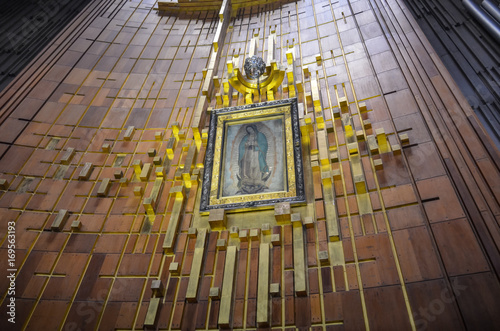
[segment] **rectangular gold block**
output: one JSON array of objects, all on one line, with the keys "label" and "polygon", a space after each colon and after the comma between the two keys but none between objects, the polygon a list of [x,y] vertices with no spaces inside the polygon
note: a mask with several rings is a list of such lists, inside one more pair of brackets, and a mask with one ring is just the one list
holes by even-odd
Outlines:
[{"label": "rectangular gold block", "polygon": [[195,245],[195,249],[189,279],[186,295],[186,299],[191,302],[197,302],[197,295],[202,265],[204,253],[207,231],[206,229],[199,229]]},{"label": "rectangular gold block", "polygon": [[280,234],[272,234],[271,237],[271,242],[273,246],[280,246],[281,244],[281,238]]},{"label": "rectangular gold block", "polygon": [[221,297],[219,314],[218,323],[220,327],[224,327],[226,328],[230,326],[231,319],[233,307],[232,301],[236,266],[237,249],[236,246],[229,246],[227,248],[223,280]]},{"label": "rectangular gold block", "polygon": [[388,142],[387,137],[383,128],[378,128],[380,129],[376,129],[377,142],[379,147],[380,153],[386,153],[390,151],[390,146]]},{"label": "rectangular gold block", "polygon": [[362,194],[367,192],[366,189],[366,185],[364,179],[364,177],[360,177],[358,176],[354,178],[354,181],[356,189],[356,193],[358,194]]},{"label": "rectangular gold block", "polygon": [[294,271],[295,291],[296,295],[301,296],[307,295],[306,272],[304,245],[303,228],[301,222],[293,222],[293,247]]},{"label": "rectangular gold block", "polygon": [[245,96],[245,104],[253,104],[253,95],[251,93],[247,93]]},{"label": "rectangular gold block", "polygon": [[161,166],[155,168],[155,176],[158,178],[164,178],[165,176],[165,168]]},{"label": "rectangular gold block", "polygon": [[302,69],[303,72],[305,77],[307,78],[309,76],[310,72],[309,68],[307,66],[303,66]]},{"label": "rectangular gold block", "polygon": [[144,326],[150,327],[154,326],[157,319],[158,314],[160,310],[161,302],[161,298],[159,298],[155,297],[150,299],[148,308],[144,322]]},{"label": "rectangular gold block", "polygon": [[356,143],[349,143],[348,145],[347,143],[347,148],[350,155],[357,154],[358,152],[358,144]]},{"label": "rectangular gold block", "polygon": [[317,79],[313,78],[315,79],[311,79],[311,95],[314,108],[315,107],[321,107],[320,91],[319,91]]},{"label": "rectangular gold block", "polygon": [[364,113],[367,112],[367,107],[365,102],[360,102],[358,105],[358,106],[360,113]]},{"label": "rectangular gold block", "polygon": [[81,180],[88,180],[93,170],[93,164],[90,162],[86,162],[80,172],[78,179]]},{"label": "rectangular gold block", "polygon": [[152,168],[151,163],[145,163],[144,166],[143,166],[140,174],[139,177],[141,181],[147,181],[149,178]]},{"label": "rectangular gold block", "polygon": [[367,138],[368,147],[372,155],[376,155],[379,154],[379,150],[378,145],[376,139],[373,135],[368,135]]},{"label": "rectangular gold block", "polygon": [[368,120],[363,120],[362,123],[363,121],[363,125],[365,129],[368,129],[372,127],[371,121],[367,119]]},{"label": "rectangular gold block", "polygon": [[174,155],[174,151],[176,147],[176,141],[175,137],[172,137],[168,139],[166,149],[168,158],[171,160],[173,159]]},{"label": "rectangular gold block", "polygon": [[396,145],[392,145],[392,150],[394,155],[400,155],[401,153],[401,146],[398,144],[394,144]]},{"label": "rectangular gold block", "polygon": [[294,57],[294,52],[292,48],[290,51],[289,49],[286,53],[287,64],[289,65],[293,65]]},{"label": "rectangular gold block", "polygon": [[239,233],[238,238],[241,239],[239,240],[244,242],[248,241],[249,231],[246,229],[242,230],[240,230]]},{"label": "rectangular gold block", "polygon": [[3,190],[7,190],[9,186],[9,184],[7,180],[3,178],[1,179],[0,180],[0,189]]},{"label": "rectangular gold block", "polygon": [[399,138],[401,142],[402,145],[406,145],[410,143],[409,138],[407,133],[402,133],[404,134],[399,134]]},{"label": "rectangular gold block", "polygon": [[116,170],[114,173],[114,178],[117,179],[121,179],[123,176],[123,171],[121,170]]},{"label": "rectangular gold block", "polygon": [[73,221],[71,225],[71,229],[74,231],[79,231],[81,227],[81,221],[77,220],[76,220],[74,221]]},{"label": "rectangular gold block", "polygon": [[151,223],[152,222],[153,222],[155,218],[155,201],[150,197],[148,197],[143,200],[143,206],[148,217]]},{"label": "rectangular gold block", "polygon": [[268,235],[271,234],[271,227],[269,223],[265,223],[264,224],[263,223],[261,227],[261,231],[264,235]]},{"label": "rectangular gold block", "polygon": [[[333,188],[333,182],[330,177],[329,179],[322,179],[322,189],[324,201],[325,214],[327,229],[328,236],[331,238],[339,238],[338,220],[337,213],[335,206],[335,202]],[[340,176],[340,170],[336,169],[331,172],[333,177]]]},{"label": "rectangular gold block", "polygon": [[327,140],[326,136],[326,132],[323,130],[319,130],[317,131],[318,143],[319,157],[321,165],[325,165],[329,164],[329,152]]},{"label": "rectangular gold block", "polygon": [[268,90],[267,93],[267,97],[268,101],[272,101],[275,100],[274,96],[274,92],[272,90]]},{"label": "rectangular gold block", "polygon": [[62,158],[61,159],[61,163],[65,165],[68,165],[71,161],[75,153],[75,152],[74,148],[70,147],[66,149],[66,151]]},{"label": "rectangular gold block", "polygon": [[69,214],[68,210],[62,209],[58,212],[58,213],[51,226],[51,230],[57,232],[62,230],[69,216]]},{"label": "rectangular gold block", "polygon": [[233,71],[233,66],[234,68],[233,62],[234,61],[230,60],[226,62],[226,66],[227,68],[228,74],[231,74]]},{"label": "rectangular gold block", "polygon": [[222,99],[222,95],[220,93],[216,93],[215,98],[216,96],[216,104],[220,107],[223,103]]},{"label": "rectangular gold block", "polygon": [[211,287],[209,290],[209,296],[212,300],[216,299],[220,299],[220,288],[218,287]]},{"label": "rectangular gold block", "polygon": [[160,279],[156,279],[152,281],[151,285],[151,289],[153,293],[154,296],[159,297],[163,297],[164,293],[164,287],[163,283]]},{"label": "rectangular gold block", "polygon": [[126,130],[124,134],[124,140],[129,141],[131,140],[134,132],[135,128],[134,126],[129,126]]},{"label": "rectangular gold block", "polygon": [[356,131],[356,137],[358,141],[362,141],[366,139],[365,138],[363,130],[360,130]]},{"label": "rectangular gold block", "polygon": [[302,93],[304,90],[302,81],[297,80],[295,83],[296,86],[299,93]]},{"label": "rectangular gold block", "polygon": [[209,216],[208,222],[209,224],[211,229],[225,229],[227,224],[227,220],[226,213],[224,209],[214,209],[210,211]]},{"label": "rectangular gold block", "polygon": [[279,297],[281,293],[280,287],[280,283],[273,283],[271,284],[270,285],[270,292],[271,296],[275,297]]},{"label": "rectangular gold block", "polygon": [[180,269],[180,264],[177,262],[171,262],[169,266],[169,272],[173,275],[179,275]]},{"label": "rectangular gold block", "polygon": [[133,191],[135,196],[141,196],[143,192],[143,188],[141,186],[138,186],[134,187]]},{"label": "rectangular gold block", "polygon": [[251,240],[258,240],[260,237],[260,229],[256,228],[250,230],[249,235]]},{"label": "rectangular gold block", "polygon": [[314,221],[312,217],[310,216],[308,216],[304,218],[303,223],[306,228],[314,228]]},{"label": "rectangular gold block", "polygon": [[234,238],[238,238],[239,236],[239,230],[238,226],[232,226],[230,229],[230,234],[229,232],[230,237]]},{"label": "rectangular gold block", "polygon": [[341,112],[344,113],[348,111],[348,101],[346,97],[342,97],[338,99],[338,104],[341,109]]},{"label": "rectangular gold block", "polygon": [[162,164],[162,158],[159,156],[155,156],[153,159],[153,164],[158,166]]},{"label": "rectangular gold block", "polygon": [[147,152],[149,157],[155,157],[156,155],[156,149],[154,148],[149,148]]},{"label": "rectangular gold block", "polygon": [[266,61],[266,66],[270,66],[271,64],[275,59],[275,48],[276,36],[275,31],[271,31],[271,33],[268,37],[268,43],[267,52],[268,50]]},{"label": "rectangular gold block", "polygon": [[159,131],[156,131],[155,134],[155,140],[160,141],[163,139],[163,132]]},{"label": "rectangular gold block", "polygon": [[162,189],[163,185],[163,178],[156,178],[153,187],[152,191],[151,189],[150,197],[154,202],[158,201],[158,198]]},{"label": "rectangular gold block", "polygon": [[111,182],[109,178],[105,178],[101,183],[99,187],[97,192],[97,196],[106,196],[111,186]]},{"label": "rectangular gold block", "polygon": [[330,253],[326,250],[322,251],[319,251],[318,253],[318,257],[321,265],[325,266],[330,264],[329,254]]},{"label": "rectangular gold block", "polygon": [[218,76],[213,76],[213,83],[215,88],[219,88],[220,86],[220,80]]},{"label": "rectangular gold block", "polygon": [[270,253],[269,244],[265,243],[261,243],[259,249],[259,262],[258,281],[257,304],[257,325],[260,327],[264,327],[269,325],[269,275]]},{"label": "rectangular gold block", "polygon": [[191,227],[188,229],[188,233],[187,233],[189,238],[194,239],[197,237],[198,232],[197,228]]},{"label": "rectangular gold block", "polygon": [[104,143],[101,147],[102,152],[107,153],[109,153],[111,151],[111,147],[109,143]]},{"label": "rectangular gold block", "polygon": [[291,220],[291,210],[290,203],[284,202],[280,203],[275,204],[275,208],[274,213],[276,221],[280,224],[283,223],[289,223]]},{"label": "rectangular gold block", "polygon": [[177,236],[178,228],[180,222],[180,218],[183,204],[184,204],[184,197],[180,198],[176,197],[173,208],[168,225],[164,240],[163,245],[164,252],[170,254],[174,252],[175,241]]},{"label": "rectangular gold block", "polygon": [[227,239],[218,239],[216,243],[216,248],[220,250],[226,250],[227,246]]},{"label": "rectangular gold block", "polygon": [[331,151],[330,154],[330,158],[331,162],[335,162],[333,163],[339,162],[339,156],[338,151]]},{"label": "rectangular gold block", "polygon": [[132,164],[132,166],[134,170],[135,175],[139,178],[141,174],[142,170],[142,160],[134,160]]}]

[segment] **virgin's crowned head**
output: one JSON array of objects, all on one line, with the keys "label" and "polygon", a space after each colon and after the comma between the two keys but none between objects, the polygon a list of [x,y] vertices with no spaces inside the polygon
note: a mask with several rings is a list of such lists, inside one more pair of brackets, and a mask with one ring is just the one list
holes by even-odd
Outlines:
[{"label": "virgin's crowned head", "polygon": [[258,132],[256,127],[253,125],[248,125],[246,128],[246,132],[249,134],[256,134]]}]

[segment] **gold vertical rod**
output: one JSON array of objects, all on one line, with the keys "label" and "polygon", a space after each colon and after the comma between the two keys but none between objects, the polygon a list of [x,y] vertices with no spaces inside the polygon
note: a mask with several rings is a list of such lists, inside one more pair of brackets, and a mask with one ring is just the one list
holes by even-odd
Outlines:
[{"label": "gold vertical rod", "polygon": [[187,301],[196,302],[200,276],[202,266],[205,244],[206,240],[207,230],[205,229],[199,229],[198,232],[196,241],[195,246],[194,256],[192,262],[191,271],[188,284],[186,297]]},{"label": "gold vertical rod", "polygon": [[237,250],[236,245],[227,247],[222,288],[218,323],[220,327],[228,327],[230,326],[232,307],[233,307],[232,302],[235,275]]},{"label": "gold vertical rod", "polygon": [[307,294],[306,275],[305,264],[304,247],[304,243],[302,222],[293,222],[293,249],[294,257],[295,292],[297,295],[302,296]]},{"label": "gold vertical rod", "polygon": [[257,325],[260,327],[265,327],[269,325],[269,274],[270,254],[269,243],[261,243],[259,249],[259,261],[258,282],[257,305]]},{"label": "gold vertical rod", "polygon": [[167,230],[163,244],[163,248],[166,253],[173,253],[175,241],[179,224],[180,218],[181,213],[184,201],[184,197],[176,197]]}]

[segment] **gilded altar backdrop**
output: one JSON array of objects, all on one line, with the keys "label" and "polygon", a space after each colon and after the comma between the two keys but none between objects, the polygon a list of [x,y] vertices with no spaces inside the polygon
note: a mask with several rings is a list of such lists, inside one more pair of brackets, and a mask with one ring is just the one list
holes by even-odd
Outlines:
[{"label": "gilded altar backdrop", "polygon": [[[498,325],[499,269],[499,154],[402,1],[346,1],[251,2],[247,8],[228,1],[179,2],[166,9],[151,1],[107,1],[93,2],[0,96],[0,184],[1,254],[8,255],[7,222],[15,222],[15,296],[10,295],[7,266],[0,267],[1,329],[47,330],[216,329],[296,328],[333,329],[491,329]],[[298,132],[301,160],[305,203],[281,201],[266,209],[216,210],[200,214],[212,113],[230,107],[298,98]],[[245,57],[261,55],[268,69],[260,92],[241,75]],[[15,325],[6,320],[10,298],[15,297]],[[293,140],[283,136],[286,147]]]}]

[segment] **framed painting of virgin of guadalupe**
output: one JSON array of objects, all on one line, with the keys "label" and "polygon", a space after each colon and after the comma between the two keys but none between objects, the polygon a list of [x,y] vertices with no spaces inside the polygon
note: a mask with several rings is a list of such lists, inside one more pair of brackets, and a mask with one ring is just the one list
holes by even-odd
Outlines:
[{"label": "framed painting of virgin of guadalupe", "polygon": [[201,213],[220,208],[235,211],[271,207],[280,202],[300,203],[305,202],[305,198],[299,122],[296,98],[214,110],[211,115],[200,206]]}]

